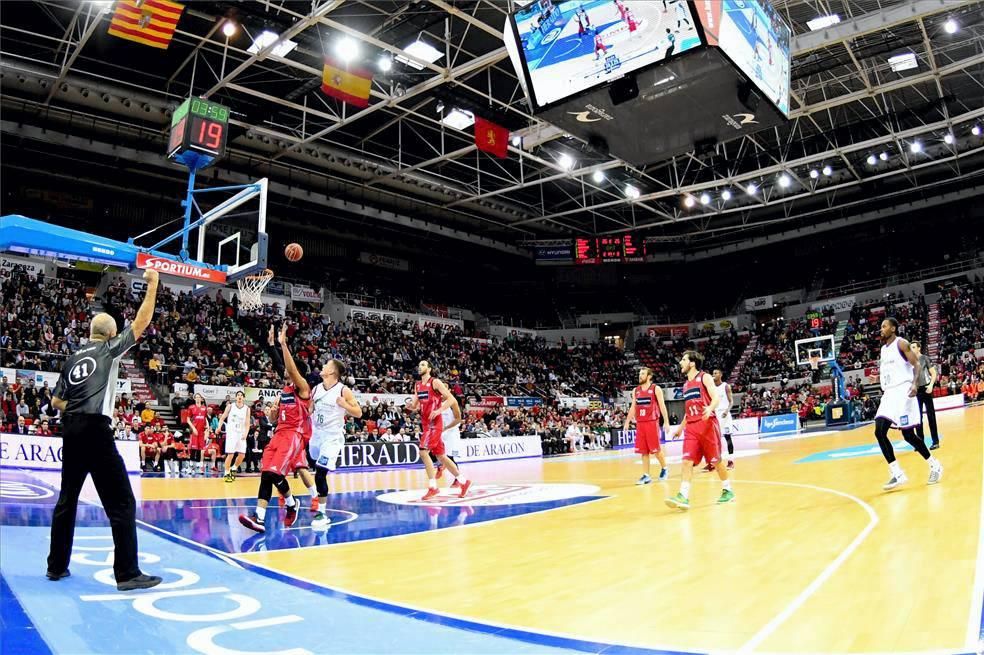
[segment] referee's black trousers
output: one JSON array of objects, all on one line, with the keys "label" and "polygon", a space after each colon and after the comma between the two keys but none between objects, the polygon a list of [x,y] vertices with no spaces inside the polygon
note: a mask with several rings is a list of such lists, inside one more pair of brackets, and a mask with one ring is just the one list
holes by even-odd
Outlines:
[{"label": "referee's black trousers", "polygon": [[[919,387],[917,394],[917,399],[921,415],[921,419],[925,417],[929,425],[932,443],[939,444],[939,438],[933,396],[928,390],[928,385]],[[922,419],[917,426],[917,434],[919,438],[924,439],[924,433]]]},{"label": "referee's black trousers", "polygon": [[102,505],[110,521],[115,548],[114,571],[117,582],[127,581],[142,574],[138,566],[135,510],[135,500],[122,458],[116,448],[109,418],[101,415],[73,415],[63,419],[63,441],[61,491],[53,513],[50,550],[47,563],[49,572],[60,573],[68,569],[73,544],[77,507],[84,482],[90,473]]}]

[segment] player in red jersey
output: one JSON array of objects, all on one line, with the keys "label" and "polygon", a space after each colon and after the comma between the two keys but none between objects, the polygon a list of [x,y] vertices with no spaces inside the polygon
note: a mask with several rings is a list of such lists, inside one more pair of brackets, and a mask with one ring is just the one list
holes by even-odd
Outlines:
[{"label": "player in red jersey", "polygon": [[141,470],[145,470],[147,458],[154,457],[154,461],[152,470],[156,470],[158,465],[161,453],[156,435],[153,433],[150,425],[145,425],[139,441],[140,461]]},{"label": "player in red jersey", "polygon": [[205,444],[205,429],[207,421],[207,409],[204,397],[199,392],[194,395],[194,404],[188,408],[189,448],[191,452],[191,470],[194,474],[196,465],[200,474],[203,468],[203,452]]},{"label": "player in red jersey", "polygon": [[687,350],[680,359],[680,369],[688,377],[683,389],[683,398],[685,402],[685,415],[679,430],[684,432],[682,479],[679,494],[666,500],[667,506],[685,510],[689,508],[689,492],[694,466],[703,457],[714,466],[723,484],[722,492],[717,503],[727,503],[734,500],[727,468],[720,458],[721,438],[720,428],[715,411],[720,399],[711,375],[701,370],[704,357],[695,351]]},{"label": "player in red jersey", "polygon": [[273,437],[264,451],[261,466],[261,473],[256,510],[249,515],[240,515],[239,520],[242,525],[257,532],[265,533],[265,516],[274,486],[285,499],[286,514],[284,520],[284,527],[291,527],[297,519],[297,502],[291,493],[289,484],[285,476],[293,470],[297,460],[297,453],[303,447],[305,434],[310,436],[311,426],[309,412],[310,386],[296,364],[289,350],[287,336],[287,322],[282,325],[279,335],[280,353],[275,348],[270,351],[275,366],[284,371],[289,380],[282,389],[278,405],[271,407],[270,414],[276,416],[277,424]]},{"label": "player in red jersey", "polygon": [[457,466],[446,454],[442,437],[443,427],[442,413],[454,404],[454,397],[443,382],[431,375],[432,368],[428,361],[424,360],[417,365],[421,380],[415,384],[416,395],[411,401],[409,408],[412,412],[419,410],[421,414],[422,434],[420,440],[420,457],[424,463],[428,481],[428,490],[421,500],[429,500],[438,494],[438,490],[435,470],[430,454],[432,453],[460,484],[459,497],[464,497],[472,483],[461,475]]},{"label": "player in red jersey", "polygon": [[666,431],[669,427],[667,415],[662,389],[652,382],[652,370],[644,366],[639,373],[639,384],[633,392],[632,402],[622,429],[627,432],[631,421],[636,421],[636,431],[635,452],[642,456],[643,475],[636,484],[642,485],[652,483],[650,474],[651,454],[656,454],[661,467],[658,481],[667,481],[668,471],[660,442],[660,424]]}]

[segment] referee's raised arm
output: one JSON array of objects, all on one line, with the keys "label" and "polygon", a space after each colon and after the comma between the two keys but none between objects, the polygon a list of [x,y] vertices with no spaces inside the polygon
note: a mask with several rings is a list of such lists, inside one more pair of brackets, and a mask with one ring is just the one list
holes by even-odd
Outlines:
[{"label": "referee's raised arm", "polygon": [[85,479],[91,476],[111,526],[115,549],[114,572],[118,590],[123,591],[149,588],[161,584],[161,577],[144,575],[138,566],[135,512],[135,500],[123,461],[116,447],[111,422],[120,359],[146,330],[153,317],[159,280],[157,271],[147,269],[143,274],[147,284],[146,295],[131,325],[119,334],[115,318],[102,312],[90,320],[90,342],[68,357],[55,388],[51,405],[64,412],[63,425],[62,470],[60,496],[53,512],[50,549],[47,564],[47,578],[54,581],[69,577],[68,563],[71,557],[78,501]]}]

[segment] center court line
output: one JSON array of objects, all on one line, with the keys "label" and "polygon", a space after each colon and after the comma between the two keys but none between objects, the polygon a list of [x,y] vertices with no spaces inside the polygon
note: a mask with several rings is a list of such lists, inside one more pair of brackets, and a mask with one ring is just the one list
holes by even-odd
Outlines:
[{"label": "center court line", "polygon": [[862,507],[869,514],[869,523],[837,557],[779,613],[756,633],[752,638],[736,651],[737,655],[745,655],[752,652],[792,615],[831,577],[862,543],[879,522],[878,515],[870,505],[855,496],[833,489],[800,483],[769,481],[735,480],[736,483],[761,484],[779,486],[788,486],[815,490],[840,496],[848,499]]}]

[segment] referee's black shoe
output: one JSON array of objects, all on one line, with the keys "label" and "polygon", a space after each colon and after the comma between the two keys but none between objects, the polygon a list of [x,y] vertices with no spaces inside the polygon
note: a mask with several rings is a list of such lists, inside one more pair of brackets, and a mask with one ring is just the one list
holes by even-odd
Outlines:
[{"label": "referee's black shoe", "polygon": [[118,591],[126,591],[151,588],[156,586],[162,582],[162,578],[158,576],[150,576],[142,574],[129,580],[117,583],[117,587]]},{"label": "referee's black shoe", "polygon": [[67,569],[62,572],[58,573],[50,571],[50,570],[46,572],[46,576],[49,580],[53,581],[57,581],[64,578],[70,577],[70,570]]}]

